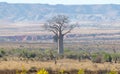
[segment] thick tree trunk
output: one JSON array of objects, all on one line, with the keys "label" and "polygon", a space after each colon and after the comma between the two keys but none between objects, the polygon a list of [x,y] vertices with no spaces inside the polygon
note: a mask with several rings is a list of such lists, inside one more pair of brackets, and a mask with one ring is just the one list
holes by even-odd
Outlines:
[{"label": "thick tree trunk", "polygon": [[58,54],[62,55],[63,53],[64,55],[64,51],[63,40],[63,35],[61,33],[58,38]]}]

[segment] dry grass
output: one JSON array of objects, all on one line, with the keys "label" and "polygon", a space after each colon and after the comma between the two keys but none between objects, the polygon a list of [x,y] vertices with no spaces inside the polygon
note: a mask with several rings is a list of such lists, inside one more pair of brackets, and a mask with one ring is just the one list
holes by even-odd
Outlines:
[{"label": "dry grass", "polygon": [[28,70],[32,67],[41,68],[51,68],[53,70],[58,70],[63,69],[69,71],[69,70],[73,70],[78,69],[78,70],[82,68],[82,69],[93,70],[91,71],[100,70],[118,70],[119,72],[120,68],[120,64],[118,62],[117,64],[113,63],[92,63],[91,61],[87,60],[86,60],[79,62],[76,60],[65,59],[61,60],[58,60],[56,66],[53,61],[42,62],[40,61],[27,61],[29,62],[21,61],[1,61],[0,64],[0,70],[7,70],[5,69],[10,70],[15,70],[13,69],[17,70],[15,69],[21,70],[24,65],[24,67],[27,71]]}]

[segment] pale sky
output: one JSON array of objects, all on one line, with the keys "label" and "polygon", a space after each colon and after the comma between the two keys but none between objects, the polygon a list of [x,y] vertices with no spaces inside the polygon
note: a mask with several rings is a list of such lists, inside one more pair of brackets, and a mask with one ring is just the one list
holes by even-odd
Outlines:
[{"label": "pale sky", "polygon": [[0,0],[0,2],[4,2],[13,3],[35,3],[48,4],[75,4],[73,5],[78,4],[76,5],[83,4],[120,4],[120,0]]}]

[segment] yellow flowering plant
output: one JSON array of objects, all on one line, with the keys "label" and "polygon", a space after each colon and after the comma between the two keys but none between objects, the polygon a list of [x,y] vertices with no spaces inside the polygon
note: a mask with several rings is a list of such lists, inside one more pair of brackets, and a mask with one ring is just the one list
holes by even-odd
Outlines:
[{"label": "yellow flowering plant", "polygon": [[60,70],[60,74],[64,74],[64,70]]},{"label": "yellow flowering plant", "polygon": [[106,74],[118,74],[118,72],[116,71],[110,71],[110,72]]},{"label": "yellow flowering plant", "polygon": [[85,74],[85,71],[82,69],[81,68],[78,72],[78,74]]},{"label": "yellow flowering plant", "polygon": [[22,71],[20,73],[17,69],[16,72],[16,74],[27,74],[27,72],[23,64],[22,66]]},{"label": "yellow flowering plant", "polygon": [[48,71],[44,70],[46,69],[42,69],[38,71],[37,74],[48,74]]}]

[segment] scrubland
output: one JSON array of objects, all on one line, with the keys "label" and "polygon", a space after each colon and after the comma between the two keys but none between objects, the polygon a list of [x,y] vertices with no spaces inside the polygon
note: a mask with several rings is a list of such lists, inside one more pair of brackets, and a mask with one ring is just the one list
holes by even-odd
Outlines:
[{"label": "scrubland", "polygon": [[[56,44],[54,43],[35,43],[27,42],[29,43],[23,42],[13,42],[9,43],[9,42],[0,43],[0,72],[3,74],[5,74],[1,72],[5,72],[7,71],[11,72],[14,71],[14,73],[12,74],[16,74],[16,70],[21,71],[23,70],[23,67],[27,74],[36,74],[38,70],[43,69],[43,68],[49,72],[49,74],[58,74],[59,71],[63,70],[69,74],[78,74],[79,69],[80,70],[84,70],[85,74],[103,74],[111,72],[109,71],[114,71],[119,73],[120,69],[120,53],[119,48],[120,48],[119,44],[119,40],[117,43],[113,43],[116,41],[108,42],[106,42],[99,44],[99,41],[97,44],[97,40],[94,44],[91,40],[91,43],[87,42],[88,43],[65,43],[64,55],[58,55],[57,53]],[[8,73],[6,74],[10,74],[12,73]],[[32,73],[31,71],[32,69]]]}]

